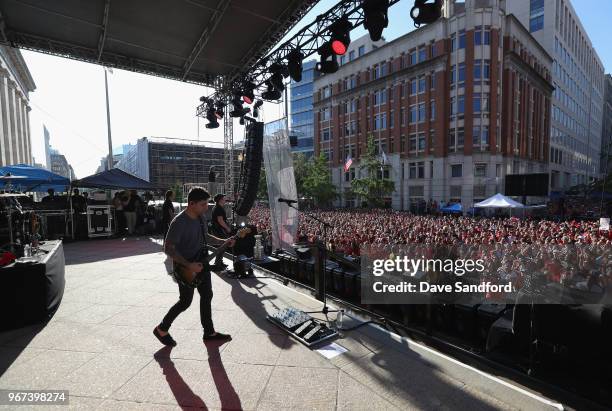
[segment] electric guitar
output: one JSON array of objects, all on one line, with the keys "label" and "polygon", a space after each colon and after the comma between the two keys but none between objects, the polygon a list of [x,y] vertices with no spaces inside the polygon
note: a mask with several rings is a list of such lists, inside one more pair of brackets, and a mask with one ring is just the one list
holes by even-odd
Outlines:
[{"label": "electric guitar", "polygon": [[239,230],[236,234],[230,237],[212,253],[209,255],[204,255],[205,250],[201,249],[198,256],[194,262],[199,262],[203,264],[203,269],[199,272],[190,271],[187,266],[178,263],[174,261],[173,266],[172,274],[177,282],[193,288],[197,288],[203,280],[203,275],[208,269],[209,263],[224,252],[231,240],[236,240],[240,238],[243,238],[251,232],[251,228],[244,228]]}]

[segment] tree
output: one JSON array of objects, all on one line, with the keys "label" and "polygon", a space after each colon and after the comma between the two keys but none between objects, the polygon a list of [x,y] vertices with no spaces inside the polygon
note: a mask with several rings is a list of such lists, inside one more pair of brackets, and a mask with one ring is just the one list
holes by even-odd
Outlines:
[{"label": "tree", "polygon": [[293,163],[296,186],[296,189],[299,196],[304,194],[304,177],[307,175],[310,162],[303,153],[295,153],[293,156]]},{"label": "tree", "polygon": [[333,200],[338,197],[335,186],[331,183],[331,174],[327,158],[322,154],[307,164],[307,171],[303,178],[303,190],[305,195],[313,198],[316,205],[319,206],[329,206]]},{"label": "tree", "polygon": [[361,162],[358,176],[361,176],[361,172],[367,173],[364,177],[354,179],[351,184],[351,189],[354,194],[365,199],[367,202],[368,206],[381,207],[385,204],[383,198],[395,191],[395,186],[393,181],[383,176],[382,170],[386,167],[376,154],[375,144],[372,135],[368,136],[366,153],[361,156],[360,162]]}]

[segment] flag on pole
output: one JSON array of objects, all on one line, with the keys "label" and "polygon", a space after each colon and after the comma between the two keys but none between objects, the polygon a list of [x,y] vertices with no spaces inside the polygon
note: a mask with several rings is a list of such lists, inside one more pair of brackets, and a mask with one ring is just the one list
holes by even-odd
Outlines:
[{"label": "flag on pole", "polygon": [[383,149],[382,154],[382,164],[385,165],[388,163],[388,159],[386,154]]},{"label": "flag on pole", "polygon": [[345,163],[344,168],[344,172],[348,172],[351,166],[353,161],[350,155],[349,155]]}]

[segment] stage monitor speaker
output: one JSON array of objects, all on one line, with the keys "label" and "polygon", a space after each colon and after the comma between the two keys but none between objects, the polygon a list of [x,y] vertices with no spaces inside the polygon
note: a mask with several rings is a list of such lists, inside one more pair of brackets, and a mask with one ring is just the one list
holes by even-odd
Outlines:
[{"label": "stage monitor speaker", "polygon": [[263,147],[263,122],[250,122],[247,127],[246,147],[243,166],[241,169],[239,192],[239,197],[235,206],[235,211],[238,216],[246,216],[252,207],[257,194],[262,163]]},{"label": "stage monitor speaker", "polygon": [[549,173],[535,173],[531,174],[525,175],[525,195],[530,196],[541,196],[543,197],[548,196],[549,178]]},{"label": "stage monitor speaker", "polygon": [[508,174],[505,178],[505,190],[504,194],[507,196],[522,196],[524,191],[523,185],[524,183],[524,179],[522,175],[514,175]]}]

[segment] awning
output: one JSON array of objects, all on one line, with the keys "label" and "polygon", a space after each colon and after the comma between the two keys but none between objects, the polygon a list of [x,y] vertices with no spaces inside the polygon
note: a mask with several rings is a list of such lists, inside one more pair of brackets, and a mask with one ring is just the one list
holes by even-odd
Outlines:
[{"label": "awning", "polygon": [[132,189],[153,190],[157,188],[148,181],[141,179],[122,170],[116,168],[95,174],[73,182],[72,185],[75,187],[107,189]]},{"label": "awning", "polygon": [[8,189],[10,185],[10,190],[25,192],[46,192],[50,187],[57,192],[69,191],[70,181],[68,178],[59,175],[45,169],[24,164],[18,164],[10,166],[0,167],[0,175],[5,176],[8,174],[26,178],[6,179],[0,180],[0,189]]},{"label": "awning", "polygon": [[498,193],[493,196],[474,205],[475,208],[524,208],[524,205],[514,200],[499,193]]}]

